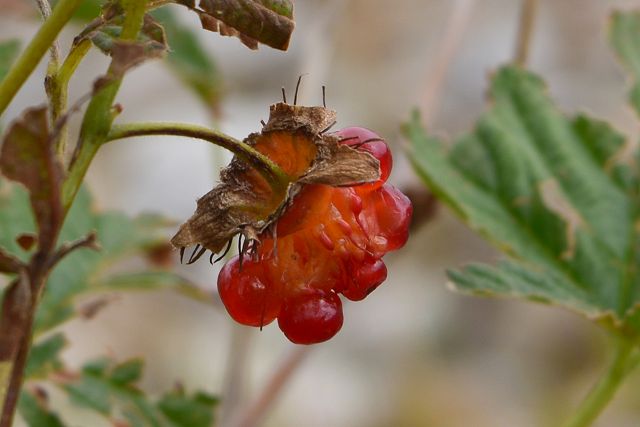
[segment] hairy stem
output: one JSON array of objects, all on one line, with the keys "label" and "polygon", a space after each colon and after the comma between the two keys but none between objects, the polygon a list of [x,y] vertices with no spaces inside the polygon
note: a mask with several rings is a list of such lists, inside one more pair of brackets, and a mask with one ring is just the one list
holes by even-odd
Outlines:
[{"label": "hairy stem", "polygon": [[616,346],[616,351],[612,362],[607,370],[594,386],[582,402],[570,420],[569,419],[562,427],[586,427],[591,425],[611,400],[623,381],[640,360],[634,353],[636,349],[632,343],[622,339],[618,339]]},{"label": "hairy stem", "polygon": [[76,9],[82,2],[82,0],[60,0],[53,11],[50,17],[45,21],[29,44],[11,68],[0,84],[0,115],[3,113],[11,101],[38,64],[47,51],[51,48],[60,31],[69,20]]},{"label": "hairy stem", "polygon": [[[54,41],[50,48],[50,58],[49,69],[55,72],[59,64],[59,56],[60,56],[58,43]],[[52,13],[51,6],[48,0],[36,0],[36,3],[39,9],[44,20],[48,19]]]},{"label": "hairy stem", "polygon": [[520,67],[526,67],[528,59],[536,13],[538,0],[523,0],[521,11],[516,44],[516,48],[513,62]]},{"label": "hairy stem", "polygon": [[259,171],[268,182],[278,191],[285,189],[291,178],[278,166],[265,156],[247,144],[223,133],[204,127],[190,124],[167,122],[151,123],[136,123],[124,125],[117,125],[113,127],[107,138],[108,141],[136,136],[155,135],[171,135],[195,138],[207,141],[229,150]]}]

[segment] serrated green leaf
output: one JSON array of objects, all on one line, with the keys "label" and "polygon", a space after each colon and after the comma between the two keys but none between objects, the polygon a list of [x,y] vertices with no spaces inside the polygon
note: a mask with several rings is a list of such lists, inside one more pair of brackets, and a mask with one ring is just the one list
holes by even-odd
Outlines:
[{"label": "serrated green leaf", "polygon": [[52,412],[47,408],[45,403],[40,401],[28,391],[23,391],[20,395],[19,406],[18,408],[22,416],[30,427],[65,427],[65,425],[56,413]]},{"label": "serrated green leaf", "polygon": [[633,160],[639,155],[628,148],[623,137],[605,123],[581,115],[574,119],[567,118],[552,103],[541,80],[535,75],[514,67],[505,67],[494,75],[491,88],[492,108],[478,122],[473,132],[460,138],[448,150],[442,142],[426,134],[416,114],[403,130],[411,142],[411,159],[416,169],[430,187],[474,229],[498,246],[511,260],[496,267],[473,266],[449,274],[457,289],[480,294],[516,296],[563,306],[627,331],[632,314],[640,300],[640,280],[636,273],[639,240],[637,226],[639,213],[638,174]]},{"label": "serrated green leaf", "polygon": [[20,44],[18,40],[13,39],[0,42],[0,81],[2,81],[8,72],[15,59],[16,59],[19,52]]},{"label": "serrated green leaf", "polygon": [[221,75],[213,59],[206,51],[191,28],[181,24],[171,9],[166,7],[153,11],[152,15],[164,26],[170,50],[165,60],[172,70],[200,99],[214,114],[218,109],[221,96]]},{"label": "serrated green leaf", "polygon": [[30,351],[27,365],[25,371],[25,377],[29,379],[40,378],[44,378],[50,372],[54,370],[59,369],[62,365],[59,358],[59,354],[66,344],[66,340],[63,334],[59,333],[51,336],[33,345]]},{"label": "serrated green leaf", "polygon": [[630,100],[637,113],[640,113],[640,12],[615,12],[612,16],[612,21],[610,31],[610,36],[611,42],[623,63],[629,70],[633,78],[634,83],[630,95]]}]

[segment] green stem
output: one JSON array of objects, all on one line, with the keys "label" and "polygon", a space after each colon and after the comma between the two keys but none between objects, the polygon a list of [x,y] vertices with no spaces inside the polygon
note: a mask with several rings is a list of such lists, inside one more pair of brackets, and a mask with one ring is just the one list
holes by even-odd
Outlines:
[{"label": "green stem", "polygon": [[167,122],[151,123],[137,123],[114,126],[108,136],[107,141],[115,140],[130,137],[152,135],[169,135],[189,137],[207,141],[224,148],[230,151],[260,172],[263,176],[276,191],[284,191],[291,179],[283,170],[266,156],[256,150],[249,145],[225,134],[205,127],[190,124]]},{"label": "green stem", "polygon": [[82,2],[82,0],[60,0],[53,11],[50,17],[45,21],[29,44],[5,77],[0,84],[0,115],[4,112],[7,107],[18,91],[52,45],[60,31],[69,20],[76,9]]},{"label": "green stem", "polygon": [[634,353],[635,348],[634,344],[622,338],[618,338],[614,359],[608,369],[595,385],[580,405],[570,420],[563,425],[563,427],[586,427],[591,425],[611,400],[626,376],[630,373],[640,360]]},{"label": "green stem", "polygon": [[[55,75],[51,79],[48,87],[52,104],[52,115],[55,120],[59,119],[66,109],[68,96],[68,86],[71,78],[80,63],[90,49],[92,44],[90,40],[83,40],[82,42],[73,45],[69,53]],[[66,126],[61,129],[57,142],[56,151],[62,159],[66,151],[67,137]]]},{"label": "green stem", "polygon": [[[69,172],[62,189],[62,196],[65,212],[69,209],[83,181],[90,164],[101,145],[105,142],[115,116],[112,107],[122,81],[121,77],[115,78],[114,64],[113,60],[107,72],[107,77],[112,79],[94,95],[86,110],[81,127],[79,139],[69,168]],[[147,0],[123,0],[123,6],[125,10],[125,18],[121,35],[121,40],[134,40],[142,27],[144,16],[146,10]]]}]

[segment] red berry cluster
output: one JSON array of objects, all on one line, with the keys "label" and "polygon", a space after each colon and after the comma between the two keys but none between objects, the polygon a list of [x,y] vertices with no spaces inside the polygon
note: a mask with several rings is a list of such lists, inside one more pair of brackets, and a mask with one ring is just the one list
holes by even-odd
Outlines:
[{"label": "red berry cluster", "polygon": [[278,222],[275,236],[263,238],[255,257],[243,259],[242,266],[237,256],[226,262],[218,278],[219,293],[227,310],[236,321],[246,325],[262,327],[277,318],[279,327],[292,343],[311,344],[328,340],[340,330],[343,322],[342,304],[338,294],[354,301],[362,300],[387,278],[387,270],[382,258],[385,253],[402,247],[407,239],[412,207],[407,197],[394,187],[385,183],[392,169],[392,157],[387,145],[378,135],[364,128],[352,127],[336,132],[342,143],[367,152],[379,160],[381,176],[376,182],[351,187],[333,187],[315,184],[304,187]]}]

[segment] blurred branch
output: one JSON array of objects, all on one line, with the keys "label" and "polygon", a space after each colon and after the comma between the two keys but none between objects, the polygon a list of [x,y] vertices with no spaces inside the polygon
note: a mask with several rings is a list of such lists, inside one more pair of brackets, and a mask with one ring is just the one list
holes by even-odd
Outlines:
[{"label": "blurred branch", "polygon": [[530,48],[531,41],[537,8],[538,0],[523,0],[521,11],[516,44],[516,49],[513,62],[517,65],[524,68],[527,64]]},{"label": "blurred branch", "polygon": [[445,26],[446,30],[435,59],[435,64],[433,70],[428,76],[425,85],[421,108],[423,121],[429,126],[440,104],[441,94],[449,70],[454,58],[458,52],[464,35],[476,4],[476,0],[456,0],[452,5],[451,13]]},{"label": "blurred branch", "polygon": [[248,371],[248,359],[251,349],[251,343],[253,335],[253,330],[243,325],[239,325],[234,322],[231,329],[231,340],[228,353],[228,359],[226,365],[222,394],[223,398],[219,409],[220,413],[215,425],[221,427],[233,427],[231,423],[241,406],[246,394],[246,382]]},{"label": "blurred branch", "polygon": [[294,348],[270,379],[254,401],[249,406],[238,418],[238,422],[231,425],[234,427],[255,427],[268,411],[272,405],[303,360],[309,353],[312,347],[306,346],[299,346]]}]

